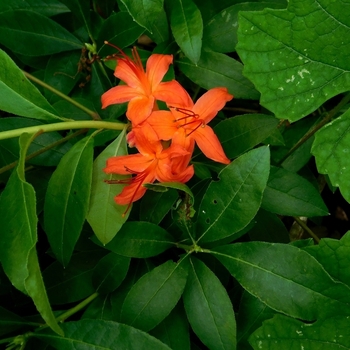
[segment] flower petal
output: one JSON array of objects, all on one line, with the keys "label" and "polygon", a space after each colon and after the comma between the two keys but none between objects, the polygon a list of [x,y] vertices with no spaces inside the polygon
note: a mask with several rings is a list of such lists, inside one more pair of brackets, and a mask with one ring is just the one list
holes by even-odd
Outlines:
[{"label": "flower petal", "polygon": [[131,135],[133,137],[131,141],[133,141],[132,145],[138,147],[136,148],[140,148],[140,142],[142,148],[142,142],[144,142],[145,141],[140,141],[140,139],[143,135],[150,143],[154,143],[160,141],[158,135],[153,128],[148,122],[148,119],[138,126],[134,127],[133,128],[132,130],[128,135],[132,133],[129,138],[129,140],[127,136],[127,142],[128,140],[130,146],[130,139]]},{"label": "flower petal", "polygon": [[136,97],[140,95],[135,91],[135,89],[125,85],[120,85],[110,89],[101,96],[102,108],[106,108],[108,106],[112,104],[117,104],[127,102]]},{"label": "flower petal", "polygon": [[144,173],[136,176],[131,184],[123,188],[122,192],[118,195],[115,198],[116,203],[122,205],[129,204],[141,198],[146,192],[146,188],[142,185],[145,183],[152,183],[156,180],[155,173],[156,171],[155,166],[151,165]]},{"label": "flower petal", "polygon": [[211,121],[215,117],[219,110],[220,110],[225,106],[226,102],[230,101],[233,97],[233,95],[229,94],[226,88],[218,87],[220,88],[215,88],[211,89],[204,94],[198,99],[193,108],[193,112],[199,115],[201,119],[202,119],[207,123]]},{"label": "flower petal", "polygon": [[158,155],[162,152],[163,148],[163,147],[160,141],[154,142],[150,142],[147,137],[143,132],[139,132],[136,136],[137,140],[136,141],[136,147],[139,151],[142,154],[148,157],[153,160]]},{"label": "flower petal", "polygon": [[107,165],[105,169],[104,167],[104,172],[108,174],[113,174],[128,175],[130,174],[130,170],[137,173],[145,171],[149,166],[153,158],[137,153],[139,154],[112,157],[107,159]]},{"label": "flower petal", "polygon": [[168,106],[171,105],[175,106],[179,106],[190,109],[193,107],[193,102],[191,98],[185,89],[181,85],[181,84],[174,80],[170,81],[161,83],[153,90],[153,94],[156,99],[166,102]]},{"label": "flower petal", "polygon": [[150,84],[151,84],[152,88],[152,89],[156,88],[163,78],[164,76],[167,72],[169,68],[169,66],[173,61],[173,55],[152,54],[147,61],[146,66],[146,75]]},{"label": "flower petal", "polygon": [[145,72],[143,70],[136,66],[134,62],[130,59],[129,60],[125,59],[118,59],[116,68],[114,74],[116,77],[123,81],[129,86],[133,88],[141,88],[142,90],[142,82],[145,82],[147,80]]},{"label": "flower petal", "polygon": [[116,203],[120,205],[127,205],[141,198],[145,193],[147,189],[144,187],[139,183],[133,183],[123,188],[122,192],[114,198]]},{"label": "flower petal", "polygon": [[140,95],[135,98],[134,98],[129,102],[126,114],[127,118],[132,122],[133,126],[136,126],[140,124],[147,119],[151,113],[153,109],[155,100],[153,96],[150,96]]},{"label": "flower petal", "polygon": [[147,122],[153,129],[158,136],[158,139],[166,140],[170,140],[173,136],[177,129],[176,123],[174,122],[174,118],[173,114],[169,111],[165,111],[161,110],[163,111],[156,111],[152,112],[150,116],[148,117]]},{"label": "flower petal", "polygon": [[203,126],[205,127],[200,127],[192,134],[198,146],[206,157],[215,161],[225,164],[229,164],[230,160],[226,156],[224,152],[221,144],[217,137],[212,128],[207,125]]}]

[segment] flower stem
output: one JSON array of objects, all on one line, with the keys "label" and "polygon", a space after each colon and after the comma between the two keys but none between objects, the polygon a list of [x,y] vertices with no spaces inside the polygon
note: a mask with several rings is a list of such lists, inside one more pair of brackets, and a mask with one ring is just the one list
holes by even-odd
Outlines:
[{"label": "flower stem", "polygon": [[122,123],[102,121],[73,121],[69,122],[64,122],[48,124],[39,125],[35,126],[16,129],[0,132],[0,140],[11,138],[18,137],[23,133],[28,133],[47,132],[63,130],[76,129],[102,129],[119,130],[123,130],[126,126],[126,124]]},{"label": "flower stem", "polygon": [[310,138],[320,129],[332,119],[350,100],[350,93],[348,93],[339,103],[336,107],[335,107],[327,114],[323,120],[322,120],[316,125],[299,140],[288,152],[278,163],[278,164],[282,164],[291,154],[303,144]]},{"label": "flower stem", "polygon": [[76,101],[64,94],[58,90],[47,84],[46,83],[30,74],[30,73],[23,71],[24,75],[29,79],[45,88],[55,94],[69,102],[86,113],[90,116],[91,116],[93,120],[102,120],[97,112],[93,111]]},{"label": "flower stem", "polygon": [[304,223],[301,219],[297,217],[293,217],[298,224],[314,239],[316,243],[319,243],[320,241],[319,237]]},{"label": "flower stem", "polygon": [[68,318],[81,310],[85,307],[100,295],[96,291],[95,293],[91,295],[80,303],[78,304],[74,307],[68,310],[56,318],[56,321],[59,322],[63,322]]}]

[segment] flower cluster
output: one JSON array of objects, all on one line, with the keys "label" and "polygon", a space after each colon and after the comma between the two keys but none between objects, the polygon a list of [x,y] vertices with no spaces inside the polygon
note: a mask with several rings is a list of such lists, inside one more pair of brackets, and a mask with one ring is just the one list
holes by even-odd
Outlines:
[{"label": "flower cluster", "polygon": [[[139,153],[130,155],[112,157],[107,160],[106,173],[132,175],[129,179],[113,181],[116,183],[123,183],[127,184],[119,195],[115,197],[116,203],[130,207],[131,203],[141,198],[147,189],[142,184],[151,183],[157,180],[161,182],[187,182],[194,174],[193,165],[189,165],[195,144],[201,149],[205,156],[215,161],[225,164],[231,162],[226,156],[217,137],[211,128],[207,125],[233,96],[227,92],[226,88],[219,87],[209,90],[194,103],[185,89],[175,80],[164,82],[162,80],[173,60],[172,55],[152,54],[147,61],[145,70],[135,46],[132,50],[132,59],[122,51],[116,56],[117,64],[114,75],[126,84],[120,85],[112,88],[102,95],[102,108],[115,104],[128,102],[126,115],[131,123],[131,130],[127,136],[128,146],[135,146]],[[158,110],[157,100],[164,101],[169,110]]]}]

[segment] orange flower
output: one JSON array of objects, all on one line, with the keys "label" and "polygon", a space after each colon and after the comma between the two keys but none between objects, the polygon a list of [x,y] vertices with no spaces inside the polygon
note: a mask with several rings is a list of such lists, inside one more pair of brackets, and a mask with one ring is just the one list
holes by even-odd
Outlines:
[{"label": "orange flower", "polygon": [[174,80],[167,82],[161,82],[169,67],[173,60],[173,55],[152,54],[147,61],[145,71],[138,53],[135,46],[132,50],[132,59],[126,55],[123,51],[116,47],[121,54],[117,58],[117,66],[114,73],[115,76],[126,83],[126,85],[120,85],[112,88],[102,95],[101,100],[103,109],[112,104],[123,103],[129,101],[126,115],[133,125],[137,125],[143,122],[150,114],[153,110],[157,110],[156,100],[160,100],[169,103],[181,103],[181,97],[187,98],[186,93],[180,84]]},{"label": "orange flower", "polygon": [[131,203],[141,198],[147,190],[142,185],[146,183],[152,183],[156,180],[163,182],[180,182],[185,183],[193,176],[194,172],[193,166],[188,166],[191,154],[179,146],[173,144],[165,150],[161,142],[149,143],[145,136],[140,133],[138,149],[140,153],[131,155],[112,157],[107,160],[107,167],[103,170],[109,174],[133,175],[133,177],[123,180],[111,180],[106,182],[111,183],[123,183],[129,185],[124,187],[121,193],[115,197],[116,203],[122,205],[128,204],[127,212],[130,207]]},{"label": "orange flower", "polygon": [[174,144],[179,144],[186,149],[191,150],[193,139],[206,157],[218,162],[226,164],[230,163],[223,150],[220,142],[211,127],[207,125],[224,106],[226,102],[231,100],[234,96],[227,92],[226,88],[219,87],[211,89],[198,99],[195,105],[190,98],[187,104],[178,104],[168,105],[171,111],[154,111],[147,120],[149,124],[157,134],[159,139],[168,140],[172,138]]}]

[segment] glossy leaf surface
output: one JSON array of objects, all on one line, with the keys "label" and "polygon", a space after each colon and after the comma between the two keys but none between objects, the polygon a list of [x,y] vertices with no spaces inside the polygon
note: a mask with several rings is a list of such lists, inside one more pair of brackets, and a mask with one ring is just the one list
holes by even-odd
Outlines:
[{"label": "glossy leaf surface", "polygon": [[0,7],[0,12],[5,12],[11,10],[21,9],[25,9],[40,13],[41,14],[46,16],[50,16],[55,15],[69,11],[67,7],[57,0],[28,0],[24,2],[21,0],[12,0],[9,2],[1,2]]},{"label": "glossy leaf surface", "polygon": [[[14,10],[0,13],[0,42],[5,46],[17,53],[28,56],[39,56],[48,55],[60,52],[77,49],[81,49],[83,45],[78,39],[64,28],[52,20],[36,12],[25,10]],[[20,35],[21,40],[17,40]]]},{"label": "glossy leaf surface", "polygon": [[167,262],[157,267],[139,279],[133,286],[127,296],[123,304],[121,316],[122,322],[146,331],[150,330],[160,323],[170,312],[175,306],[180,298],[185,286],[187,277],[187,271],[182,266],[171,261]]},{"label": "glossy leaf surface", "polygon": [[67,265],[73,252],[74,246],[81,232],[84,221],[88,210],[92,172],[93,140],[91,137],[86,137],[75,144],[63,158],[50,179],[46,195],[44,210],[45,229],[52,249],[58,260],[65,266]]},{"label": "glossy leaf surface", "polygon": [[262,205],[264,209],[280,215],[297,216],[305,216],[309,217],[318,216],[323,216],[328,215],[328,210],[316,188],[309,182],[297,174],[288,171],[282,168],[272,167],[266,189],[264,193]]},{"label": "glossy leaf surface", "polygon": [[37,227],[36,204],[35,192],[32,186],[25,179],[25,159],[26,153],[33,136],[28,134],[22,134],[20,141],[21,152],[19,164],[11,176],[0,198],[0,206],[2,209],[2,213],[0,217],[0,224],[2,228],[0,251],[0,259],[4,270],[13,285],[22,292],[31,297],[37,309],[47,324],[58,334],[63,334],[55,319],[48,300],[40,269],[36,248],[37,238]]},{"label": "glossy leaf surface", "polygon": [[287,10],[278,10],[266,9],[262,11],[248,12],[241,12],[239,16],[238,43],[236,49],[245,66],[244,73],[255,85],[262,94],[261,99],[261,104],[272,111],[279,118],[296,121],[317,109],[323,103],[335,95],[349,90],[350,86],[349,77],[350,63],[349,59],[350,35],[350,18],[346,15],[349,10],[349,3],[334,2],[331,4],[326,0],[315,2],[311,0],[302,1],[289,0]]},{"label": "glossy leaf surface", "polygon": [[231,159],[240,155],[262,142],[276,130],[279,120],[270,115],[258,114],[248,114],[226,119],[215,126],[214,130],[220,140],[226,155]]},{"label": "glossy leaf surface", "polygon": [[203,28],[203,24],[200,11],[192,0],[173,0],[168,2],[170,9],[170,24],[175,40],[189,60],[195,64],[197,64],[200,58],[201,54]]},{"label": "glossy leaf surface", "polygon": [[114,253],[110,253],[101,259],[94,269],[92,277],[92,282],[95,287],[97,292],[104,294],[110,293],[118,287],[124,279],[128,271],[130,259],[120,255]]},{"label": "glossy leaf surface", "polygon": [[171,312],[163,321],[149,333],[154,336],[161,341],[169,346],[173,350],[190,350],[190,342],[189,325],[187,320],[186,315],[183,309],[182,303],[179,302],[175,308]]},{"label": "glossy leaf surface", "polygon": [[201,261],[195,258],[191,258],[189,264],[189,273],[187,282],[183,297],[186,313],[192,328],[196,334],[209,349],[236,349],[236,326],[235,317],[232,304],[225,289],[212,271]]},{"label": "glossy leaf surface", "polygon": [[[230,272],[248,292],[257,297],[269,307],[290,316],[310,321],[326,316],[349,313],[350,307],[349,298],[350,288],[334,281],[314,258],[304,251],[291,245],[274,244],[259,242],[250,242],[248,243],[234,244],[213,249],[215,256]],[[280,298],[281,293],[285,293],[289,298]],[[322,308],[318,307],[322,303]]]},{"label": "glossy leaf surface", "polygon": [[157,225],[146,222],[130,221],[125,224],[118,233],[105,247],[115,253],[128,257],[145,258],[157,255],[171,247],[175,244],[174,238],[165,230]]},{"label": "glossy leaf surface", "polygon": [[275,350],[286,349],[295,350],[299,349],[318,350],[333,350],[348,349],[350,346],[350,334],[349,330],[350,322],[347,317],[337,316],[321,320],[312,324],[305,324],[297,320],[286,317],[282,315],[277,315],[272,319],[264,322],[263,326],[254,332],[249,340],[254,349],[265,349]]},{"label": "glossy leaf surface", "polygon": [[341,116],[325,126],[315,134],[315,140],[312,146],[311,152],[315,156],[317,168],[320,173],[328,175],[333,186],[339,187],[342,194],[347,201],[350,201],[350,188],[349,181],[347,179],[350,167],[350,159],[347,154],[350,150],[349,146],[350,138],[350,134],[348,130],[350,126],[350,111],[348,110]]},{"label": "glossy leaf surface", "polygon": [[130,14],[133,18],[138,24],[146,29],[152,34],[152,28],[154,24],[157,20],[159,16],[163,9],[163,4],[164,0],[121,0],[128,10]]},{"label": "glossy leaf surface", "polygon": [[87,220],[92,228],[96,236],[102,244],[108,244],[118,232],[124,223],[128,218],[130,210],[126,212],[126,206],[117,205],[114,200],[114,197],[122,191],[124,185],[120,184],[107,184],[104,180],[119,179],[127,178],[125,176],[109,175],[105,174],[103,170],[106,166],[107,159],[111,157],[126,155],[127,153],[125,137],[125,132],[121,132],[119,136],[107,147],[103,150],[95,160],[93,164],[92,183],[90,202],[89,209],[87,216]]},{"label": "glossy leaf surface", "polygon": [[80,349],[89,350],[102,350],[119,349],[142,350],[154,349],[165,350],[169,350],[170,348],[155,338],[142,331],[124,324],[110,321],[98,320],[82,320],[74,322],[67,322],[62,325],[65,333],[65,337],[59,337],[52,334],[36,333],[34,336],[59,349],[72,350]]},{"label": "glossy leaf surface", "polygon": [[245,154],[234,161],[223,169],[219,174],[219,181],[212,182],[209,186],[203,198],[199,208],[197,227],[197,236],[203,242],[209,242],[218,240],[225,237],[230,236],[239,231],[249,224],[259,209],[269,173],[269,151],[268,147],[261,147]]},{"label": "glossy leaf surface", "polygon": [[342,282],[349,286],[350,286],[350,272],[348,268],[350,261],[350,230],[339,240],[329,238],[325,238],[320,241],[318,245],[308,246],[304,248],[307,252],[316,258],[319,262],[325,269],[334,279]]},{"label": "glossy leaf surface", "polygon": [[4,51],[0,50],[0,60],[1,64],[0,75],[0,106],[1,110],[21,116],[50,121],[56,120],[56,121],[60,120],[55,111],[42,95],[40,93],[37,88],[26,79],[21,71]]},{"label": "glossy leaf surface", "polygon": [[219,53],[203,50],[201,56],[200,60],[196,63],[191,62],[188,58],[183,58],[177,62],[181,71],[190,79],[204,89],[209,89],[220,86],[228,88],[229,93],[233,94],[235,98],[254,99],[259,99],[259,92],[254,88],[253,84],[242,74],[243,65],[241,63],[226,55]]}]

